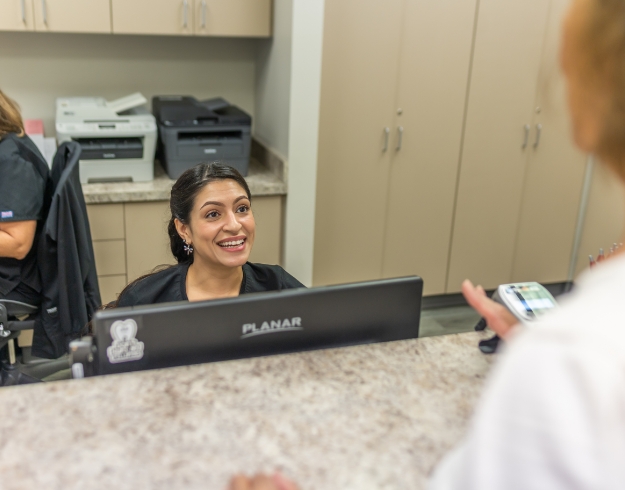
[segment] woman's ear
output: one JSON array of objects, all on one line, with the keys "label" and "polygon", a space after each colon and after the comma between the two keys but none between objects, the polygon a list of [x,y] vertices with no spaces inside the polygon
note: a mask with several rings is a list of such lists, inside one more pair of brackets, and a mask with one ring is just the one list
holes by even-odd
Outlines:
[{"label": "woman's ear", "polygon": [[188,243],[191,244],[191,238],[190,240],[188,225],[185,224],[178,219],[176,218],[175,217],[174,222],[175,226],[178,233],[181,238]]}]

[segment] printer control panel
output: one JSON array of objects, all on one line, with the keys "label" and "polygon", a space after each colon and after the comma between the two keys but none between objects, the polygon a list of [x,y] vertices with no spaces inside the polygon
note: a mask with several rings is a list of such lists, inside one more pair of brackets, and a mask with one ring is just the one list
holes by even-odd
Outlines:
[{"label": "printer control panel", "polygon": [[121,121],[86,121],[79,123],[57,123],[57,131],[68,132],[75,133],[76,136],[83,135],[92,135],[95,133],[102,133],[103,137],[106,132],[114,132],[118,134],[130,135],[142,131],[156,131],[156,124],[152,123],[134,123]]}]

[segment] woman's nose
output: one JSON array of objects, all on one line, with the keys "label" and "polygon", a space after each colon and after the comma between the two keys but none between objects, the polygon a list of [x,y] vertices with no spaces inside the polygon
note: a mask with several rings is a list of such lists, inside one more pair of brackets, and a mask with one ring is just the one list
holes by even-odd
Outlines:
[{"label": "woman's nose", "polygon": [[241,229],[241,225],[239,222],[235,213],[228,213],[226,217],[226,221],[224,225],[224,230],[227,231],[236,233]]}]

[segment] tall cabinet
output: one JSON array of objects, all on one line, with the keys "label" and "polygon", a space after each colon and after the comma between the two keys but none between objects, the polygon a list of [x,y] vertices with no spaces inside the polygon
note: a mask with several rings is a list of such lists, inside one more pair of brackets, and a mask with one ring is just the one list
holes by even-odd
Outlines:
[{"label": "tall cabinet", "polygon": [[562,282],[569,279],[568,275],[572,259],[574,240],[580,209],[580,199],[584,180],[585,168],[588,157],[577,149],[573,143],[567,108],[565,80],[559,69],[559,53],[561,20],[570,4],[570,0],[552,0],[538,83],[533,124],[534,133],[527,165],[519,221],[517,231],[511,281],[537,281],[543,283]]},{"label": "tall cabinet", "polygon": [[463,0],[394,0],[390,2],[327,2],[324,33],[313,283],[326,284],[417,274],[424,278],[425,294],[454,293],[467,276],[489,289],[507,281],[525,279],[553,282],[566,281],[572,251],[586,157],[576,152],[570,139],[563,84],[557,60],[561,18],[568,4],[567,0]]},{"label": "tall cabinet", "polygon": [[424,277],[424,294],[439,294],[444,292],[456,188],[457,171],[461,145],[466,95],[476,11],[476,1],[434,0],[407,0],[405,4],[401,53],[396,104],[397,112],[394,131],[397,138],[402,137],[401,146],[397,140],[391,149],[392,157],[382,259],[382,277],[395,277],[410,274],[417,274]]},{"label": "tall cabinet", "polygon": [[447,292],[459,292],[462,280],[469,278],[489,289],[514,280],[535,280],[543,282],[567,281],[584,172],[585,156],[577,153],[571,140],[564,94],[564,86],[557,59],[561,20],[568,2],[561,0],[528,0],[502,3],[496,0],[480,0],[480,6],[468,103],[448,276]]},{"label": "tall cabinet", "polygon": [[347,0],[338,2],[326,2],[325,13],[320,112],[313,280],[316,285],[364,280],[379,277],[381,273],[390,164],[395,134],[390,128],[395,126],[397,77],[400,55],[402,21],[405,0],[372,1]]},{"label": "tall cabinet", "polygon": [[477,26],[470,89],[468,97],[465,131],[456,205],[448,279],[450,291],[458,290],[463,279],[470,278],[488,288],[496,287],[510,272],[511,268],[527,158],[532,146],[525,143],[525,137],[529,138],[540,62],[549,6],[545,0],[502,1],[494,0],[481,0]]},{"label": "tall cabinet", "polygon": [[315,233],[314,283],[323,284],[363,280],[417,272],[426,278],[426,292],[443,292],[463,117],[476,3],[468,0],[460,6],[452,0],[394,0],[390,2],[328,2],[326,8],[322,77]]}]

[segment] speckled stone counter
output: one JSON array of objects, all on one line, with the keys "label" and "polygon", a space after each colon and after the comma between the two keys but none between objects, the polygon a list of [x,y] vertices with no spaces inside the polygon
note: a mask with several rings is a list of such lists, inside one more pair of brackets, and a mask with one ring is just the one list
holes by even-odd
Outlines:
[{"label": "speckled stone counter", "polygon": [[[159,164],[155,164],[155,173],[154,180],[149,182],[96,183],[92,184],[83,184],[83,193],[87,204],[125,202],[150,201],[169,200],[171,188],[174,182],[165,172]],[[275,173],[265,166],[252,159],[250,163],[249,171],[246,180],[253,196],[259,196],[282,195],[286,194],[286,183]]]},{"label": "speckled stone counter", "polygon": [[300,483],[302,490],[422,489],[433,466],[451,446],[461,438],[492,359],[479,353],[476,344],[484,333],[470,333],[431,338],[234,361],[104,377],[0,389],[0,489],[42,488],[49,489],[223,489],[232,473],[279,469]]}]

